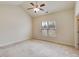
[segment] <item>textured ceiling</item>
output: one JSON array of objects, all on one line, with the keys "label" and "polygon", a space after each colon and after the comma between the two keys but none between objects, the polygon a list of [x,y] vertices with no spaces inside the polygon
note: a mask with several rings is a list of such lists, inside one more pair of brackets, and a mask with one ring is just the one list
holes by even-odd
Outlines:
[{"label": "textured ceiling", "polygon": [[9,2],[10,1],[7,2],[0,2],[0,4],[13,5],[18,5],[22,7],[25,11],[26,12],[30,14],[28,15],[31,15],[33,17],[41,15],[45,15],[49,13],[54,13],[52,12],[60,11],[66,9],[73,8],[75,3],[76,2],[70,1],[38,1],[38,5],[39,4],[45,3],[47,5],[43,7],[42,8],[46,9],[44,10],[49,12],[47,13],[40,11],[36,14],[36,12],[35,14],[33,10],[27,10],[27,8],[32,7],[29,3],[34,2],[32,3],[37,3],[34,1],[22,1],[24,2],[20,1],[15,1],[11,2],[13,1]]},{"label": "textured ceiling", "polygon": [[[35,14],[33,10],[27,10],[27,8],[32,7],[29,3],[31,2],[27,2],[21,5],[23,7],[21,8],[25,8],[23,9],[27,12],[33,17],[41,15],[45,15],[46,14],[51,13],[62,10],[67,9],[74,7],[74,2],[62,1],[45,1],[47,2],[43,1],[44,2],[38,2],[38,4],[46,3],[45,4],[47,5],[44,7],[43,8],[47,11],[49,12],[47,13],[40,11],[36,14],[36,12]],[[34,1],[33,3],[35,3]]]},{"label": "textured ceiling", "polygon": [[0,4],[9,5],[20,5],[24,3],[25,2],[19,1],[0,1]]}]

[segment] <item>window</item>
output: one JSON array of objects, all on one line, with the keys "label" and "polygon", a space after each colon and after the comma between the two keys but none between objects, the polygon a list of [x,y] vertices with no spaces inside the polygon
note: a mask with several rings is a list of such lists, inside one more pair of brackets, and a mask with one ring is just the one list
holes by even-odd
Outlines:
[{"label": "window", "polygon": [[56,22],[54,21],[42,21],[41,26],[41,32],[43,36],[56,37]]},{"label": "window", "polygon": [[48,29],[48,25],[47,21],[42,21],[42,29]]},{"label": "window", "polygon": [[54,30],[56,29],[56,25],[55,21],[48,21],[48,28]]}]

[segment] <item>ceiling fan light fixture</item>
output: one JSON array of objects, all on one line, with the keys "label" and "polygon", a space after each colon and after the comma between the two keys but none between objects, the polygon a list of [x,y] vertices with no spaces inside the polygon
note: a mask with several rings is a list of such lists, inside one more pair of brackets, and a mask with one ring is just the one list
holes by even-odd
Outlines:
[{"label": "ceiling fan light fixture", "polygon": [[40,9],[38,8],[34,8],[34,11],[39,12]]},{"label": "ceiling fan light fixture", "polygon": [[39,3],[38,5],[36,1],[36,4],[32,3],[30,3],[32,6],[33,7],[26,9],[29,10],[33,9],[34,13],[39,13],[37,12],[42,11],[46,13],[49,13],[44,10],[45,8],[42,9],[42,7],[46,6],[45,3],[39,5]]}]

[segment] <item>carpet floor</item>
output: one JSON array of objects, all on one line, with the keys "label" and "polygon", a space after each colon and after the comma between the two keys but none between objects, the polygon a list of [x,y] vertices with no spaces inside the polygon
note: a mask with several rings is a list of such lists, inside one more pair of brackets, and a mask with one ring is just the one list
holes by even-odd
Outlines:
[{"label": "carpet floor", "polygon": [[74,48],[66,46],[60,45],[54,43],[44,42],[46,41],[34,40],[27,40],[29,41],[25,41],[15,45],[9,46],[5,48],[0,48],[0,56],[3,57],[79,57],[79,50],[77,50]]}]

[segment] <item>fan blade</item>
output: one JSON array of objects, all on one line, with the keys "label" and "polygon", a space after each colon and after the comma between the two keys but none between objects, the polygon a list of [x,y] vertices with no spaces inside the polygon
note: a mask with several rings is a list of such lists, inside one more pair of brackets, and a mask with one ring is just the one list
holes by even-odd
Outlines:
[{"label": "fan blade", "polygon": [[48,13],[48,11],[43,10],[45,9],[39,8],[41,11],[45,11],[45,13]]},{"label": "fan blade", "polygon": [[27,10],[34,9],[32,8],[28,8]]},{"label": "fan blade", "polygon": [[33,6],[35,5],[33,3],[29,3]]},{"label": "fan blade", "polygon": [[45,4],[41,4],[40,7],[46,6],[45,5]]},{"label": "fan blade", "polygon": [[40,8],[38,8],[42,11],[44,11],[44,9]]},{"label": "fan blade", "polygon": [[48,13],[48,11],[44,12],[47,13]]}]

